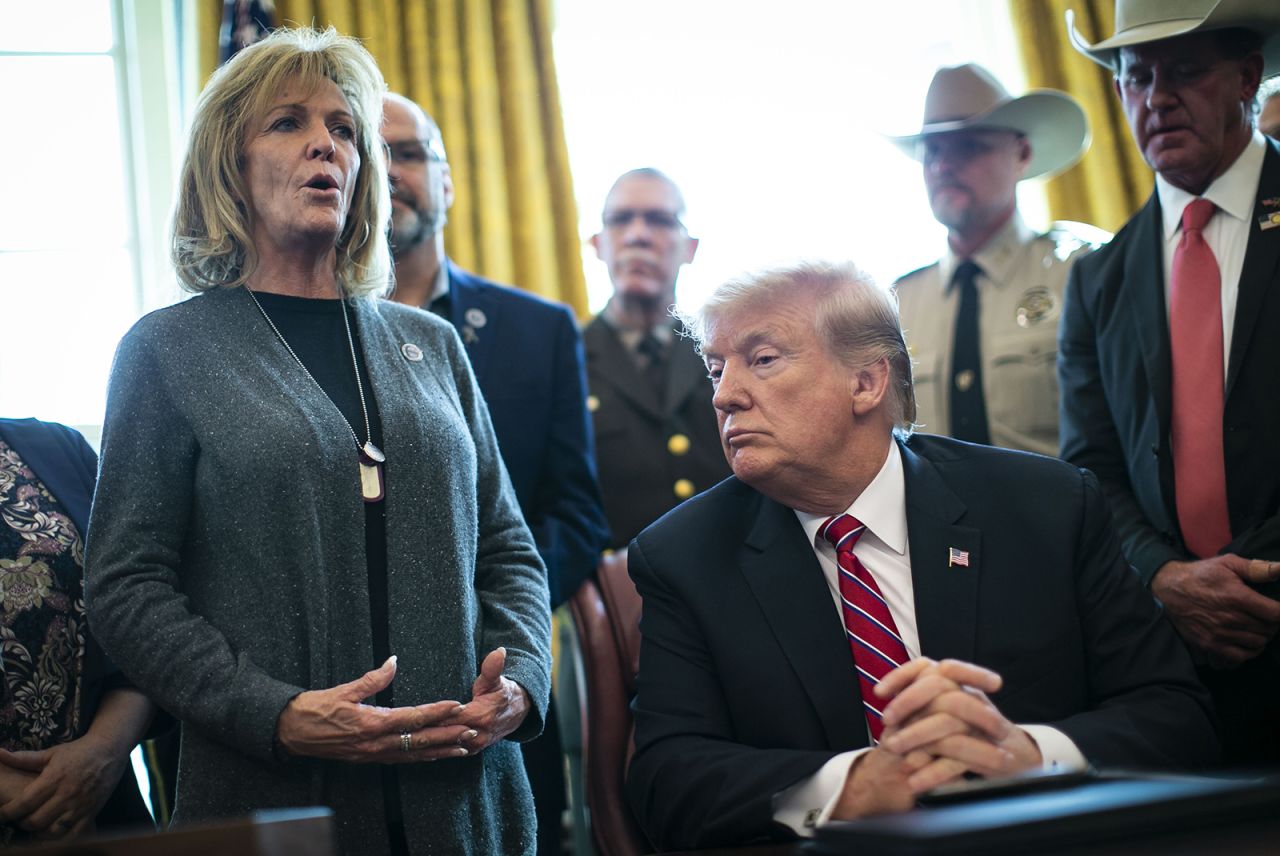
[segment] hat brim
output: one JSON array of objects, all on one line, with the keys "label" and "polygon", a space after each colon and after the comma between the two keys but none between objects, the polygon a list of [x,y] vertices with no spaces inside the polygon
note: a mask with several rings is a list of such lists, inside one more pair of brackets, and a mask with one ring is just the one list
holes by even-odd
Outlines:
[{"label": "hat brim", "polygon": [[1259,10],[1252,4],[1247,5],[1234,2],[1221,2],[1203,19],[1176,19],[1134,27],[1096,43],[1089,43],[1075,27],[1073,10],[1067,10],[1065,16],[1070,43],[1078,52],[1097,63],[1112,70],[1116,68],[1115,58],[1118,51],[1123,48],[1216,29],[1239,28],[1257,31],[1263,36],[1264,78],[1280,74],[1280,3],[1275,9]]},{"label": "hat brim", "polygon": [[918,133],[904,136],[892,136],[887,138],[910,158],[920,160],[920,142],[931,136],[966,130],[1007,130],[1026,136],[1031,147],[1031,158],[1023,179],[1041,177],[1065,170],[1079,160],[1089,145],[1089,127],[1084,111],[1072,97],[1054,90],[1036,90],[1003,103],[984,113],[952,121],[926,124]]}]

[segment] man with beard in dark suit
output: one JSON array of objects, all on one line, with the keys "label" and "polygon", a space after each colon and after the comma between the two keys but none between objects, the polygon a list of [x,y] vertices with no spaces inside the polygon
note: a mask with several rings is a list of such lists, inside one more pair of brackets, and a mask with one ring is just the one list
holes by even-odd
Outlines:
[{"label": "man with beard in dark suit", "polygon": [[1256,0],[1170,4],[1157,0],[1118,0],[1114,36],[1091,45],[1067,21],[1075,48],[1115,73],[1115,87],[1136,144],[1157,175],[1155,192],[1107,247],[1077,263],[1069,281],[1059,346],[1062,457],[1096,473],[1111,503],[1125,556],[1164,607],[1198,664],[1217,705],[1227,763],[1280,765],[1280,652],[1275,641],[1280,622],[1275,580],[1280,579],[1280,371],[1280,146],[1256,131],[1256,96],[1265,73],[1280,71],[1280,4]]}]

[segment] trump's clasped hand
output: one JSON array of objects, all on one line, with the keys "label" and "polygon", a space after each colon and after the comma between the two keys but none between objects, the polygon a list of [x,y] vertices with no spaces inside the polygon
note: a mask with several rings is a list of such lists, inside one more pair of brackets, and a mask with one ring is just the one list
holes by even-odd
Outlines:
[{"label": "trump's clasped hand", "polygon": [[1037,745],[1027,733],[1004,717],[986,695],[999,690],[1003,681],[997,673],[979,666],[956,660],[935,661],[921,656],[891,672],[875,687],[876,696],[890,700],[883,713],[885,727],[880,744],[854,761],[832,816],[835,820],[908,810],[919,794],[971,773],[987,777],[1009,776],[1042,765],[1042,757]]},{"label": "trump's clasped hand", "polygon": [[388,708],[363,703],[392,684],[398,663],[395,656],[354,681],[326,689],[300,693],[282,710],[277,727],[278,744],[290,755],[372,763],[409,763],[475,755],[517,729],[529,711],[529,699],[524,689],[503,675],[506,651],[500,647],[485,657],[468,702],[445,700],[414,706]]}]

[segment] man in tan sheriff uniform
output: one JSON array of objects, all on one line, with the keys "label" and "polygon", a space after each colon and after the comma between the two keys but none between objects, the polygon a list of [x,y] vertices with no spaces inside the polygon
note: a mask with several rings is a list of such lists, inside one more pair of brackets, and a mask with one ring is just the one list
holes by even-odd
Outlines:
[{"label": "man in tan sheriff uniform", "polygon": [[948,228],[947,248],[941,260],[904,276],[896,283],[903,326],[914,362],[918,423],[923,430],[974,442],[1056,455],[1058,447],[1058,397],[1055,370],[1057,332],[1068,270],[1075,259],[1097,247],[1093,242],[1110,236],[1089,227],[1038,234],[1029,229],[1016,209],[1017,182],[1062,170],[1076,161],[1087,147],[1089,132],[1083,109],[1066,93],[1041,89],[1014,99],[986,69],[970,64],[938,69],[926,97],[923,127],[918,134],[892,139],[902,150],[922,163],[925,184],[935,218]]}]

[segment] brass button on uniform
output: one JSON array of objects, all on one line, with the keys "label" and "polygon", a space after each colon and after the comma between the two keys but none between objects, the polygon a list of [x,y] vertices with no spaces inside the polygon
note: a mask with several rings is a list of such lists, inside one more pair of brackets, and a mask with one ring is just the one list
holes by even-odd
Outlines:
[{"label": "brass button on uniform", "polygon": [[594,395],[588,395],[586,398],[586,405],[589,412],[594,413],[599,409],[600,403],[599,399]]},{"label": "brass button on uniform", "polygon": [[688,498],[693,495],[696,491],[694,484],[689,479],[679,479],[674,483],[673,490],[675,495],[682,500]]},{"label": "brass button on uniform", "polygon": [[974,382],[975,374],[971,369],[964,369],[956,374],[954,380],[956,388],[962,392],[968,391]]},{"label": "brass button on uniform", "polygon": [[677,456],[681,456],[687,453],[691,444],[689,438],[685,435],[678,433],[670,437],[667,444],[668,451],[673,455]]}]

